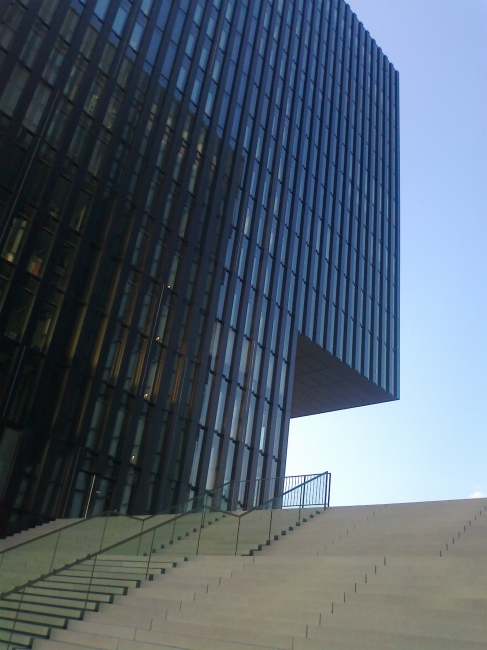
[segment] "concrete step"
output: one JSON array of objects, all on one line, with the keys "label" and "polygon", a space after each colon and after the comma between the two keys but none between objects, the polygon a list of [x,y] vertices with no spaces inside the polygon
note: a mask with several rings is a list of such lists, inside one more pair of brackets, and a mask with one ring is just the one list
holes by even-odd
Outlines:
[{"label": "concrete step", "polygon": [[31,648],[34,641],[33,635],[20,632],[5,630],[0,629],[0,643],[7,644],[7,648],[10,643],[10,647],[26,647]]},{"label": "concrete step", "polygon": [[55,577],[62,577],[64,581],[72,580],[74,583],[83,584],[83,582],[89,582],[93,579],[106,582],[108,585],[112,580],[112,583],[123,581],[131,582],[138,582],[146,579],[147,575],[152,575],[161,574],[162,569],[151,569],[142,571],[122,572],[98,570],[87,570],[67,570],[59,574]]},{"label": "concrete step", "polygon": [[[279,634],[304,637],[306,636],[307,623],[297,622],[291,620],[275,619],[268,615],[267,619],[260,619],[252,617],[240,616],[240,612],[236,612],[232,615],[224,614],[213,612],[211,615],[207,612],[199,612],[196,610],[188,610],[185,608],[180,611],[169,611],[165,622],[157,621],[153,621],[152,629],[167,629],[161,625],[172,623],[179,623],[179,629],[183,628],[188,631],[188,626],[197,625],[201,625],[218,628],[218,627],[227,628],[234,630],[252,630],[256,632]],[[174,629],[173,625],[170,629]]]},{"label": "concrete step", "polygon": [[[118,624],[121,620],[124,624],[138,627],[145,627],[148,620],[165,618],[168,609],[179,609],[181,606],[181,601],[173,601],[169,600],[164,603],[157,601],[135,601],[129,597],[120,600],[125,604],[114,603],[109,605],[101,604],[98,612],[86,612],[83,621],[114,623],[113,617],[118,621]],[[143,625],[136,622],[140,620],[144,622]],[[112,620],[108,620],[111,616]]]},{"label": "concrete step", "polygon": [[30,623],[44,625],[48,627],[56,627],[63,628],[67,627],[68,619],[49,615],[47,614],[35,613],[16,609],[10,610],[0,607],[0,618],[8,620],[15,620]]},{"label": "concrete step", "polygon": [[[64,605],[40,603],[35,601],[29,601],[25,599],[20,602],[17,600],[11,601],[7,599],[3,599],[0,604],[2,612],[8,611],[15,612],[19,611],[27,615],[33,614],[45,615],[58,618],[64,622],[67,618],[74,619],[81,619],[83,614],[83,609],[79,607],[69,607]],[[94,611],[93,603],[89,603],[90,608]]]},{"label": "concrete step", "polygon": [[410,634],[389,633],[378,630],[371,631],[360,629],[327,627],[326,640],[309,638],[303,639],[294,639],[294,650],[420,650],[487,650],[487,643],[479,643],[463,640],[449,639]]},{"label": "concrete step", "polygon": [[[90,633],[84,633],[68,630],[56,630],[52,632],[51,639],[54,642],[72,645],[80,645],[86,647],[94,648],[98,650],[117,650],[118,638]],[[35,647],[39,647],[38,643]]]},{"label": "concrete step", "polygon": [[[299,609],[299,603],[296,609],[286,609],[275,604],[269,602],[265,608],[258,604],[253,604],[245,606],[241,605],[237,608],[229,603],[224,604],[219,604],[218,611],[222,616],[230,616],[235,615],[236,609],[243,618],[258,620],[262,620],[271,619],[275,621],[283,620],[306,624],[319,625],[322,615],[317,604],[313,609]],[[175,608],[175,610],[185,612],[189,617],[194,613],[208,615],[213,614],[216,610],[214,604],[205,600],[193,603],[183,602],[180,608]],[[174,610],[168,608],[168,615]]]},{"label": "concrete step", "polygon": [[265,646],[287,650],[292,650],[293,636],[278,633],[255,631],[251,629],[235,629],[212,625],[194,624],[186,622],[182,626],[179,622],[161,621],[154,621],[152,630],[137,630],[135,640],[156,644],[161,643],[178,647],[178,643],[186,643],[182,647],[197,648],[202,647],[201,642],[206,639],[216,642],[216,641],[225,642],[242,643],[252,646]]},{"label": "concrete step", "polygon": [[125,594],[129,585],[125,586],[114,585],[100,585],[95,582],[87,582],[83,584],[65,580],[66,581],[48,580],[42,580],[34,584],[36,588],[53,589],[59,591],[61,595],[67,592],[71,591],[83,593],[90,591],[93,593],[97,593],[119,595]]},{"label": "concrete step", "polygon": [[487,615],[487,599],[461,598],[455,598],[447,593],[441,596],[431,596],[423,595],[419,592],[415,595],[411,595],[407,596],[403,595],[371,594],[366,593],[360,594],[349,593],[349,603],[366,603],[373,608],[379,608],[391,605],[408,608],[418,605],[423,609],[453,611],[468,611],[481,613]]},{"label": "concrete step", "polygon": [[[36,583],[38,586],[60,588],[58,589],[70,588],[74,590],[81,590],[86,586],[97,586],[106,588],[106,592],[110,593],[113,588],[115,590],[123,588],[119,585],[135,587],[140,586],[140,579],[134,577],[128,573],[126,578],[123,573],[119,578],[116,574],[112,577],[108,578],[103,578],[83,576],[66,576],[61,574],[49,577],[45,580],[40,581]],[[118,591],[113,591],[113,593],[118,593]]]},{"label": "concrete step", "polygon": [[0,617],[0,630],[7,631],[14,631],[20,633],[47,638],[48,638],[50,633],[50,627],[41,624],[37,624],[25,621],[6,619]]},{"label": "concrete step", "polygon": [[[6,601],[9,601],[18,606],[28,605],[47,606],[51,606],[57,608],[60,612],[62,609],[75,610],[79,610],[81,604],[79,599],[69,599],[52,597],[40,595],[14,593],[5,598]],[[96,603],[87,601],[89,602],[83,602],[83,608],[95,611],[97,607]]]},{"label": "concrete step", "polygon": [[[38,598],[39,596],[75,602],[79,601],[84,602],[85,600],[101,602],[111,602],[113,598],[113,594],[111,590],[108,594],[104,591],[99,591],[95,585],[81,590],[60,589],[55,587],[51,588],[45,588],[36,584],[31,587],[25,588],[24,595],[30,597]],[[120,590],[123,595],[124,590]]]},{"label": "concrete step", "polygon": [[378,582],[369,581],[366,586],[362,583],[357,584],[357,592],[370,594],[372,593],[380,595],[414,595],[421,592],[423,595],[440,596],[445,594],[445,590],[448,590],[449,596],[457,598],[468,598],[487,599],[487,585],[477,586],[462,585],[455,581],[444,581],[440,584],[430,585],[426,579],[421,582],[414,582],[402,584],[398,581]]}]

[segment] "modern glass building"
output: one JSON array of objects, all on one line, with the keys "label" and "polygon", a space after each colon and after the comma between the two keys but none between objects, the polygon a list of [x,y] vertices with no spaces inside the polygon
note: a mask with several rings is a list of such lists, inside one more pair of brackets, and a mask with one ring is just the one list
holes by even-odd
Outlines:
[{"label": "modern glass building", "polygon": [[[0,400],[0,517],[5,527],[42,518],[88,515],[110,509],[137,514],[152,513],[228,481],[284,475],[289,418],[396,399],[398,395],[399,169],[398,74],[344,0],[0,0]],[[254,493],[223,493],[229,508],[268,496]]]}]

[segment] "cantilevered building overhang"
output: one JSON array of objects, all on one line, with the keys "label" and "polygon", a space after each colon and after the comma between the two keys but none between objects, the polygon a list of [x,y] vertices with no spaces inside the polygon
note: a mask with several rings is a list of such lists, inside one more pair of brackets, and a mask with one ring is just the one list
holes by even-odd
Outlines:
[{"label": "cantilevered building overhang", "polygon": [[290,418],[312,415],[356,407],[391,401],[398,399],[325,350],[302,335],[298,334],[294,371],[292,401]]}]

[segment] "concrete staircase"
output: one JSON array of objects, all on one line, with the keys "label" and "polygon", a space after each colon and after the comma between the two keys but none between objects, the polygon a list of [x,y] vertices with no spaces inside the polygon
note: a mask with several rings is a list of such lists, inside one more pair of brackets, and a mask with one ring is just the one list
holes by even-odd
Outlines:
[{"label": "concrete staircase", "polygon": [[[188,556],[184,562],[157,564],[170,557],[151,558],[150,581],[133,571],[136,563],[144,560],[137,556],[107,557],[107,564],[93,575],[105,589],[103,598],[90,599],[82,620],[73,616],[51,629],[50,635],[32,635],[34,650],[161,650],[178,648],[188,650],[247,650],[253,649],[318,650],[398,649],[403,650],[487,650],[487,499],[329,509],[324,513],[311,508],[296,527],[296,511],[274,511],[271,545],[254,545],[262,532],[262,523],[256,517],[253,541],[249,516],[246,543],[255,542],[246,555],[217,555],[228,551],[225,538],[233,529],[228,517],[207,527],[206,555]],[[73,608],[73,587],[84,577],[78,573],[66,577],[67,591],[61,595]],[[43,591],[34,597],[47,597]],[[52,585],[42,584],[41,591]],[[186,535],[179,542],[186,544]]]},{"label": "concrete staircase", "polygon": [[[111,603],[118,597],[133,594],[138,597],[141,586],[155,580],[167,571],[188,560],[188,552],[195,554],[199,545],[204,546],[205,552],[212,554],[236,553],[236,529],[240,525],[239,518],[221,512],[207,512],[203,514],[190,514],[146,534],[130,539],[113,549],[32,583],[20,592],[7,593],[7,588],[3,589],[4,596],[0,600],[0,648],[31,648],[35,641],[52,638],[60,631]],[[22,585],[33,578],[39,578],[40,568],[51,566],[53,545],[56,549],[55,567],[67,559],[84,556],[90,543],[89,534],[103,528],[103,548],[131,536],[134,522],[126,518],[110,518],[91,522],[61,530],[61,535],[44,535],[42,530],[38,540],[30,530],[30,543],[11,550],[4,555],[1,565],[0,585],[9,587],[13,584]],[[264,545],[268,537],[270,516],[275,514],[274,524],[284,525],[288,520],[296,523],[296,511],[257,512],[244,517],[240,547],[248,557]],[[173,517],[157,516],[147,521],[151,528]],[[142,529],[139,523],[135,531]],[[280,534],[286,534],[292,526]]]}]

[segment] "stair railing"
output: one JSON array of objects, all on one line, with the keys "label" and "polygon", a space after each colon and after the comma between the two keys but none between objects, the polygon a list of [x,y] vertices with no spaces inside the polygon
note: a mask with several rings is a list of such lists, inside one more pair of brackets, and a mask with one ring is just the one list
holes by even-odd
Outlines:
[{"label": "stair railing", "polygon": [[[156,566],[192,555],[250,555],[307,521],[303,514],[308,509],[313,518],[312,506],[326,509],[329,505],[330,474],[325,472],[309,478],[260,504],[245,510],[230,511],[198,503],[192,510],[174,515],[157,515],[150,518],[150,525],[144,530],[140,529],[141,521],[133,517],[96,517],[84,521],[84,527],[72,525],[4,552],[1,557],[0,576],[0,640],[3,645],[7,636],[7,647],[21,648],[25,627],[25,615],[35,610],[38,599],[52,605],[49,595],[57,582],[71,580],[69,571],[77,567],[83,571],[83,584],[73,587],[78,590],[73,598],[62,603],[60,607],[77,608],[82,612],[93,609],[99,599],[99,578],[107,569],[107,564],[134,566],[148,578]],[[132,527],[133,534],[127,534],[127,528]]]},{"label": "stair railing", "polygon": [[[102,523],[106,517],[112,517],[123,518],[127,526],[132,529],[133,534],[144,531],[155,521],[162,516],[189,512],[206,505],[216,507],[221,510],[240,509],[247,509],[260,503],[258,496],[265,493],[269,494],[274,485],[274,492],[271,496],[276,496],[279,492],[283,493],[292,487],[312,478],[318,475],[297,475],[279,478],[260,479],[249,481],[230,481],[222,485],[204,492],[181,503],[163,510],[153,515],[143,516],[130,515],[110,510],[70,523],[56,529],[37,536],[33,539],[16,544],[0,551],[0,572],[6,555],[25,545],[24,552],[33,551],[42,543],[46,548],[55,544],[55,537],[64,531],[66,537],[78,535],[81,525],[87,536],[96,539],[101,533]],[[243,490],[247,496],[243,501],[233,496],[240,494]],[[113,532],[116,526],[112,525],[108,527]],[[227,493],[232,495],[231,499],[224,497]],[[326,504],[326,497],[322,502]],[[0,579],[0,591],[2,584]]]},{"label": "stair railing", "polygon": [[[171,552],[175,545],[188,536],[195,542],[189,554],[198,554],[200,545],[204,544],[206,536],[205,526],[211,526],[215,521],[227,517],[237,524],[240,520],[249,522],[258,512],[267,522],[268,533],[265,541],[271,538],[272,530],[272,511],[295,509],[298,522],[304,508],[316,506],[326,509],[329,505],[330,472],[325,472],[310,478],[261,504],[244,511],[228,512],[209,505],[198,505],[191,511],[174,515],[167,515],[163,521],[157,521],[156,517],[149,518],[153,525],[142,530],[136,528],[132,518],[123,519],[123,527],[118,526],[119,517],[93,517],[89,531],[85,528],[81,529],[74,525],[6,551],[2,555],[0,586],[0,598],[16,587],[15,580],[19,570],[27,577],[26,584],[30,584],[44,577],[117,548],[127,555],[147,556],[151,554],[153,549],[160,554]],[[239,551],[239,536],[237,532],[234,541],[234,554]],[[151,535],[156,533],[156,546],[147,543]],[[80,557],[79,539],[83,540],[83,557]]]},{"label": "stair railing", "polygon": [[[2,566],[2,592],[0,596],[0,609],[9,614],[11,629],[9,642],[15,643],[15,635],[20,633],[22,622],[18,620],[21,610],[31,609],[37,582],[42,592],[48,580],[57,580],[75,567],[86,569],[86,579],[76,604],[84,611],[94,607],[98,592],[95,576],[106,570],[107,563],[136,563],[139,570],[142,566],[147,579],[153,567],[174,559],[181,551],[185,555],[250,555],[306,521],[305,512],[308,508],[309,517],[313,517],[312,506],[326,509],[329,505],[330,474],[325,472],[314,476],[250,509],[230,512],[207,505],[200,506],[188,512],[177,514],[157,523],[153,517],[151,527],[108,545],[110,523],[118,519],[113,517],[95,518],[101,535],[93,537],[83,536],[83,549],[80,548],[79,539],[62,537],[68,532],[72,534],[74,528],[43,539],[33,555],[31,546],[25,545],[14,554],[6,555]],[[21,574],[23,578],[21,585],[15,584]],[[86,554],[79,558],[81,549]],[[50,570],[43,572],[48,565]]]}]

